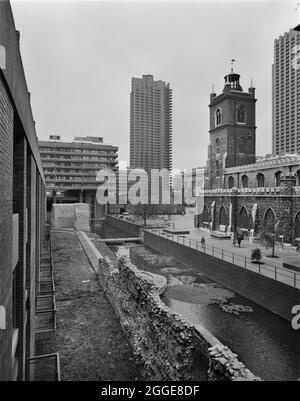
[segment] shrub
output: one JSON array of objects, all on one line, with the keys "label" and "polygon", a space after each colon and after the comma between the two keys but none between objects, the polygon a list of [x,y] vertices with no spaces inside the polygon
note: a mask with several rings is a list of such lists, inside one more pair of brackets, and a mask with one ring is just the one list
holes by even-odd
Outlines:
[{"label": "shrub", "polygon": [[256,248],[252,250],[251,259],[252,261],[259,262],[261,260],[262,256],[260,248]]}]

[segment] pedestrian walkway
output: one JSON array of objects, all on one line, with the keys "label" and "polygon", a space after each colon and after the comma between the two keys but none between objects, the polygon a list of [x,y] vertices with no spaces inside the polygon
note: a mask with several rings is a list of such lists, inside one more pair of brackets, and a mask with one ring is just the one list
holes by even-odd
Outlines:
[{"label": "pedestrian walkway", "polygon": [[[231,248],[230,251],[226,249],[223,243],[227,240],[220,240],[220,246],[211,245],[209,239],[203,244],[201,244],[200,239],[204,233],[202,233],[195,239],[193,234],[186,236],[180,236],[167,233],[162,229],[149,229],[156,234],[188,247],[195,249],[199,251],[231,263],[235,265],[246,269],[296,288],[300,288],[300,273],[295,272],[277,265],[272,265],[262,261],[256,264],[252,263],[250,258],[239,253],[242,248]],[[222,244],[224,248],[221,248]]]},{"label": "pedestrian walkway", "polygon": [[211,238],[210,233],[206,229],[200,228],[195,228],[193,225],[193,215],[186,215],[184,216],[172,216],[171,219],[174,223],[176,228],[181,229],[189,229],[190,234],[185,237],[200,241],[203,235],[205,239],[206,244],[217,247],[229,252],[233,252],[244,257],[251,258],[251,251],[256,248],[260,248],[263,256],[261,262],[278,267],[282,267],[284,263],[290,263],[300,268],[300,255],[294,248],[287,246],[283,248],[276,246],[275,251],[276,258],[269,258],[266,256],[271,254],[271,250],[266,248],[260,243],[250,243],[249,240],[243,240],[239,249],[238,245],[234,246],[232,240],[226,239],[219,239]]}]

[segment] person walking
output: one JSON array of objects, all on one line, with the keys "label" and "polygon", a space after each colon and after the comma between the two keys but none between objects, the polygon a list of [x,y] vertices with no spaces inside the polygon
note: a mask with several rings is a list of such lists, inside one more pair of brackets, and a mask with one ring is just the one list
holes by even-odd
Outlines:
[{"label": "person walking", "polygon": [[202,248],[206,247],[205,246],[205,240],[204,236],[202,236],[201,241]]},{"label": "person walking", "polygon": [[237,237],[237,241],[240,249],[241,246],[241,242],[243,238],[243,236],[240,232]]},{"label": "person walking", "polygon": [[237,240],[235,235],[233,238],[233,246],[235,247]]}]

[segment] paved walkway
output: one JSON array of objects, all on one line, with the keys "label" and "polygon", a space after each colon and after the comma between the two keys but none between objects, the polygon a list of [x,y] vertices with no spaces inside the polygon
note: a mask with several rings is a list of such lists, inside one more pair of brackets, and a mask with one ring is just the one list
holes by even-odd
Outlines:
[{"label": "paved walkway", "polygon": [[229,252],[233,252],[242,256],[250,258],[251,256],[251,250],[258,247],[261,249],[263,257],[262,262],[278,267],[282,267],[282,262],[292,263],[300,268],[300,254],[296,252],[296,250],[290,247],[282,249],[276,245],[275,254],[279,258],[269,258],[266,256],[271,254],[271,249],[265,249],[262,244],[256,243],[251,243],[247,240],[243,240],[240,249],[237,245],[233,246],[232,240],[226,239],[223,240],[211,238],[210,234],[205,229],[199,228],[194,228],[193,215],[186,215],[184,216],[172,216],[171,221],[175,223],[175,227],[181,229],[189,229],[190,233],[191,234],[186,236],[200,241],[203,235],[207,244],[213,246],[220,248]]},{"label": "paved walkway", "polygon": [[[241,248],[234,246],[231,240],[227,239],[222,240],[211,238],[210,233],[203,229],[193,227],[193,215],[186,215],[184,216],[171,216],[171,220],[175,225],[175,229],[188,229],[191,234],[183,236],[168,236],[175,241],[224,260],[257,273],[284,283],[293,287],[300,288],[300,274],[288,269],[281,267],[284,261],[288,263],[291,256],[297,260],[300,258],[294,249],[287,249],[281,250],[276,247],[276,254],[279,258],[270,258],[266,257],[271,253],[270,249],[266,250],[261,244],[251,244],[246,240],[242,241]],[[255,264],[251,263],[251,250],[258,247],[261,248],[263,257],[260,264]],[[205,248],[202,248],[200,242],[202,235],[205,239]],[[158,234],[166,236],[162,230],[155,230]]]}]

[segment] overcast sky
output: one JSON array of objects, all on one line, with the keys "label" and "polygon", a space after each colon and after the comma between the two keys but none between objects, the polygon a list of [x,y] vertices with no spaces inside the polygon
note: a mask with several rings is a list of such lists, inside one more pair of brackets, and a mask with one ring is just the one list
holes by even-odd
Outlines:
[{"label": "overcast sky", "polygon": [[297,24],[296,1],[242,1],[146,2],[141,0],[135,2],[91,1],[11,1],[17,28],[21,34],[21,50],[39,139],[47,139],[50,133],[60,135],[63,140],[72,140],[74,136],[104,136],[104,142],[119,146],[119,160],[129,160],[129,98],[132,76],[140,77],[144,74],[153,74],[154,78],[169,82],[173,90],[173,167],[187,168],[205,165],[207,156],[209,109],[209,96],[213,82],[217,95],[222,91],[224,84],[224,75],[230,71],[230,59],[236,58],[235,70],[241,75],[241,86],[247,91],[252,77],[256,88],[257,104],[257,155],[271,153],[271,115],[272,111],[271,72],[274,39]]}]

